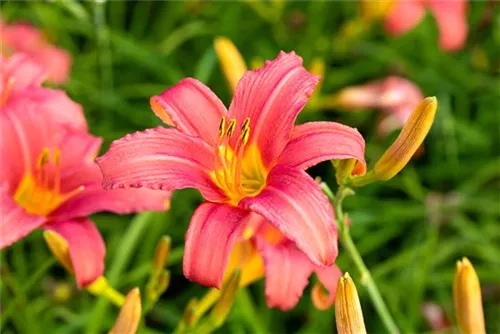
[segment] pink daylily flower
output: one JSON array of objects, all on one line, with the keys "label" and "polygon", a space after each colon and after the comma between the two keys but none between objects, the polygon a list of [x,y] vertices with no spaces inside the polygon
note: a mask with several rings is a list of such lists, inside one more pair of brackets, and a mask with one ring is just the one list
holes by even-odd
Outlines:
[{"label": "pink daylily flower", "polygon": [[364,140],[357,130],[337,123],[315,122],[294,126],[296,116],[305,105],[319,79],[302,67],[302,59],[295,54],[281,52],[275,60],[266,62],[264,68],[247,72],[239,82],[229,111],[210,89],[197,80],[188,78],[157,96],[151,98],[152,109],[163,121],[175,128],[159,127],[129,135],[113,143],[107,153],[96,160],[104,175],[104,187],[109,189],[135,187],[170,190],[193,187],[198,189],[207,201],[196,209],[187,232],[183,266],[185,276],[190,280],[209,286],[220,287],[229,256],[234,243],[239,237],[252,213],[259,214],[276,227],[318,266],[332,266],[337,255],[337,233],[332,208],[319,186],[304,170],[323,161],[333,159],[356,159],[360,166],[359,173],[365,173]]},{"label": "pink daylily flower", "polygon": [[442,49],[448,51],[455,51],[461,49],[466,43],[468,32],[468,26],[466,13],[467,11],[467,0],[406,0],[404,1],[394,1],[393,7],[389,11],[385,19],[385,28],[389,33],[397,36],[405,33],[411,30],[420,23],[425,14],[426,8],[429,8],[437,23],[439,31],[439,44]]},{"label": "pink daylily flower", "polygon": [[27,23],[22,23],[6,24],[0,21],[0,44],[2,47],[2,52],[10,54],[17,52],[21,52],[28,55],[41,67],[47,71],[49,80],[53,83],[57,84],[61,84],[67,81],[72,63],[71,55],[65,50],[56,47],[47,42],[41,31]]},{"label": "pink daylily flower", "polygon": [[[2,62],[2,82],[10,82],[7,86],[3,85],[0,94],[3,98],[0,114],[0,158],[2,162],[2,172],[0,176],[0,249],[6,248],[38,228],[54,231],[66,240],[78,286],[83,287],[91,283],[103,273],[105,249],[103,240],[92,221],[86,216],[101,211],[110,211],[118,213],[128,213],[139,210],[162,210],[169,193],[157,192],[148,189],[108,191],[101,188],[102,176],[94,161],[102,140],[87,133],[87,123],[82,124],[81,109],[62,92],[39,87],[39,73],[28,59],[16,55]],[[8,86],[12,95],[4,91]]]},{"label": "pink daylily flower", "polygon": [[378,108],[385,112],[386,116],[382,119],[378,125],[378,131],[379,135],[384,136],[395,130],[400,128],[404,125],[414,109],[424,97],[420,89],[413,83],[403,78],[395,76],[391,76],[377,80],[361,85],[348,87],[339,92],[337,96],[339,104],[342,108],[351,109]]}]

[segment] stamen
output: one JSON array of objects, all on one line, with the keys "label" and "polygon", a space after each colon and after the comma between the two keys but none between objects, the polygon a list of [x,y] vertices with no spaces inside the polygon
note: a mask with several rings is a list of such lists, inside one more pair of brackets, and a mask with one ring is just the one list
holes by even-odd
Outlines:
[{"label": "stamen", "polygon": [[236,119],[231,119],[227,130],[226,132],[226,136],[229,137],[231,137],[233,134],[235,129],[236,123]]},{"label": "stamen", "polygon": [[48,148],[46,147],[44,147],[41,154],[39,156],[37,160],[37,164],[36,166],[39,171],[45,164],[47,164],[49,160],[49,156],[50,152]]},{"label": "stamen", "polygon": [[225,129],[226,119],[223,115],[221,118],[221,120],[219,126],[219,138],[221,138],[223,137],[225,133]]},{"label": "stamen", "polygon": [[53,159],[55,166],[54,186],[54,191],[59,194],[60,188],[60,167],[61,157],[61,153],[59,149],[55,148],[53,152]]},{"label": "stamen", "polygon": [[10,78],[7,82],[3,90],[0,95],[0,107],[4,105],[6,102],[9,96],[13,86],[14,80],[14,78]]},{"label": "stamen", "polygon": [[50,149],[45,147],[37,159],[34,172],[27,172],[19,184],[14,195],[14,201],[23,208],[30,214],[44,216],[50,215],[55,210],[64,202],[78,194],[85,189],[83,185],[63,194],[60,192],[61,172],[61,153],[59,149]]}]

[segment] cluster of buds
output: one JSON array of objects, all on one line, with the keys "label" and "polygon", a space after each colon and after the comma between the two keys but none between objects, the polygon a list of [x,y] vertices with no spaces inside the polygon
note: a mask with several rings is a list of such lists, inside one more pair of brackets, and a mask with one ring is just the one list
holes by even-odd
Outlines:
[{"label": "cluster of buds", "polygon": [[[458,328],[461,334],[486,334],[482,302],[481,289],[479,280],[475,270],[470,261],[465,256],[462,260],[457,262],[457,266],[455,278],[453,286],[453,296]],[[339,280],[336,296],[335,307],[336,322],[338,334],[358,334],[367,332],[365,327],[362,310],[356,288],[353,281],[347,272]]]}]

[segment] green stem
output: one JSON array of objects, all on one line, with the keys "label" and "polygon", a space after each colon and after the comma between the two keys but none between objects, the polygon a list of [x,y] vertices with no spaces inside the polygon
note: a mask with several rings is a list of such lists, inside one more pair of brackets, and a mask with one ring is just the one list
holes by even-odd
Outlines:
[{"label": "green stem", "polygon": [[335,209],[336,218],[340,231],[340,240],[349,257],[352,261],[360,274],[360,283],[366,288],[374,306],[386,329],[391,333],[399,333],[399,330],[388,309],[374,280],[370,272],[366,266],[351,237],[349,231],[349,227],[346,223],[346,218],[342,209],[342,202],[345,197],[353,193],[351,189],[340,186],[337,195],[332,202]]}]

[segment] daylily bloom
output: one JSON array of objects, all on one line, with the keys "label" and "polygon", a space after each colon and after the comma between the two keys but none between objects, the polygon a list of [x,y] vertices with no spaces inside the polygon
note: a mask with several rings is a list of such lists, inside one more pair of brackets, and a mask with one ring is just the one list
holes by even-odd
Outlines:
[{"label": "daylily bloom", "polygon": [[442,49],[448,51],[455,51],[461,49],[466,43],[468,33],[467,12],[467,0],[456,0],[452,1],[442,0],[406,0],[404,1],[394,1],[385,18],[384,27],[390,34],[397,35],[403,34],[411,30],[421,22],[425,15],[427,7],[436,20],[439,31],[439,44]]},{"label": "daylily bloom", "polygon": [[406,122],[414,109],[424,97],[420,89],[413,83],[403,78],[395,76],[390,76],[385,78],[377,80],[361,85],[348,87],[343,89],[333,97],[334,105],[347,110],[355,109],[376,108],[381,110],[387,114],[378,125],[378,131],[380,135],[384,136],[397,129],[402,127]]},{"label": "daylily bloom", "polygon": [[72,61],[69,52],[51,45],[46,39],[41,31],[27,23],[22,23],[6,24],[0,21],[0,43],[3,55],[9,55],[15,52],[22,52],[30,56],[41,67],[48,72],[49,79],[52,83],[59,84],[64,83],[68,78]]},{"label": "daylily bloom", "polygon": [[[25,71],[19,57],[13,56],[6,63],[2,62],[2,81],[5,73],[11,73],[7,80],[16,93],[10,96],[3,85],[0,95],[5,97],[0,113],[0,158],[2,162],[2,172],[0,176],[0,209],[2,218],[0,224],[0,249],[7,247],[38,228],[53,231],[68,243],[70,261],[65,263],[74,273],[79,287],[85,287],[103,274],[105,247],[102,239],[94,224],[87,216],[98,211],[110,211],[120,213],[129,213],[137,210],[148,209],[162,210],[169,193],[156,192],[146,189],[137,191],[123,190],[108,192],[101,188],[102,176],[93,160],[97,154],[102,140],[86,132],[87,125],[80,120],[81,107],[65,110],[66,105],[59,100],[51,101],[50,91],[30,84],[26,89],[26,98],[17,83],[37,82],[38,78],[28,76],[38,71]],[[4,72],[5,67],[13,70]],[[12,68],[12,62],[18,62]]]},{"label": "daylily bloom", "polygon": [[266,62],[264,68],[247,72],[238,83],[229,111],[208,87],[196,80],[189,78],[151,99],[152,109],[163,121],[174,128],[159,127],[130,135],[114,142],[107,153],[97,160],[104,176],[103,186],[108,189],[138,187],[168,190],[193,187],[198,189],[207,201],[196,209],[187,232],[183,266],[185,276],[189,279],[208,286],[220,287],[231,250],[243,231],[252,214],[260,215],[275,227],[316,265],[331,266],[337,255],[337,234],[332,207],[319,186],[304,170],[322,161],[334,159],[356,159],[360,167],[354,171],[362,175],[365,171],[364,140],[355,129],[332,122],[315,122],[294,126],[294,121],[318,82],[318,78],[306,71],[302,65],[302,59],[294,53],[281,52],[275,60]]},{"label": "daylily bloom", "polygon": [[[278,307],[282,310],[290,310],[296,305],[308,283],[310,275],[314,272],[318,276],[320,284],[316,284],[313,288],[311,296],[314,304],[317,308],[323,310],[329,308],[334,302],[338,280],[341,275],[340,269],[334,264],[330,266],[320,266],[312,262],[302,251],[298,249],[296,244],[260,215],[253,214],[245,228],[240,242],[234,246],[229,263],[226,270],[226,276],[236,269],[240,269],[242,273],[241,286],[245,286],[265,275],[265,293],[268,307]],[[324,293],[324,288],[328,289],[328,294]],[[245,240],[251,235],[251,239]]]}]

